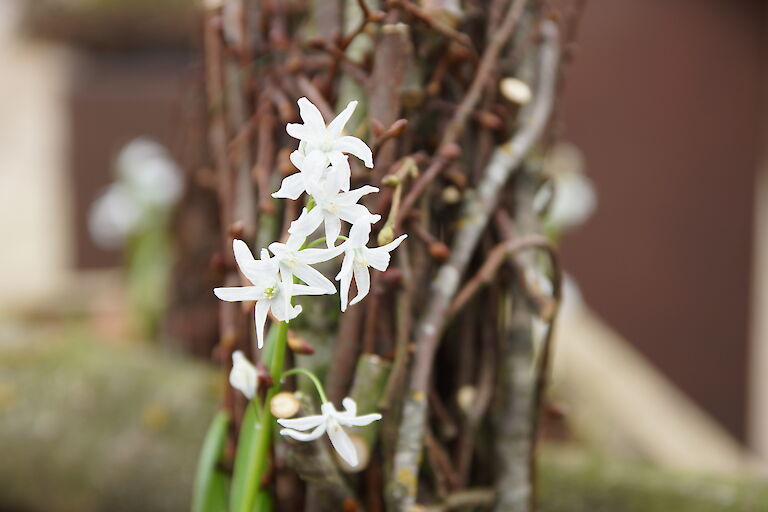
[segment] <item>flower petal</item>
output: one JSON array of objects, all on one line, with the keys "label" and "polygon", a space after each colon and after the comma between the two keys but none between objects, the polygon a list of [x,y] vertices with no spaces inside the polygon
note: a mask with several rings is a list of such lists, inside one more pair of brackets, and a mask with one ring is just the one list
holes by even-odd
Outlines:
[{"label": "flower petal", "polygon": [[343,312],[347,309],[349,290],[354,271],[352,270],[354,258],[354,253],[348,252],[345,256],[340,271],[335,278],[335,279],[340,281],[340,285],[341,311]]},{"label": "flower petal", "polygon": [[351,154],[363,161],[367,168],[373,168],[373,159],[371,150],[363,141],[358,138],[350,136],[342,136],[334,140],[333,144],[333,148],[338,151]]},{"label": "flower petal", "polygon": [[244,287],[220,287],[213,290],[214,294],[221,300],[230,302],[245,301],[251,301],[258,300],[262,295],[262,290],[254,286],[248,286]]},{"label": "flower petal", "polygon": [[290,235],[307,236],[313,233],[320,225],[323,221],[322,212],[320,208],[316,207],[309,211],[305,208],[304,208],[299,218],[293,221],[290,226],[288,231]]},{"label": "flower petal", "polygon": [[[323,295],[329,293],[326,289],[319,288],[298,284],[292,284],[292,296],[301,296],[312,295],[310,296],[319,295]],[[294,307],[300,307],[299,305]],[[335,293],[335,287],[334,290]]]},{"label": "flower petal", "polygon": [[338,216],[332,215],[324,215],[324,222],[327,248],[331,248],[335,247],[335,243],[341,232],[341,222]]},{"label": "flower petal", "polygon": [[368,185],[365,186],[352,190],[348,192],[344,192],[338,195],[338,202],[345,204],[354,204],[358,202],[362,196],[369,194],[379,192],[379,188]]},{"label": "flower petal", "polygon": [[349,418],[345,418],[341,420],[345,425],[350,426],[355,426],[359,427],[368,425],[373,422],[381,419],[382,415],[378,413],[372,413],[365,415],[360,416],[356,416]]},{"label": "flower petal", "polygon": [[304,431],[306,430],[313,429],[325,422],[325,417],[322,415],[312,415],[304,417],[287,419],[277,419],[277,423],[284,427],[292,429]]},{"label": "flower petal", "polygon": [[391,242],[381,247],[366,249],[366,258],[369,265],[370,266],[382,272],[386,270],[390,261],[390,252],[397,248],[407,236],[404,234]]},{"label": "flower petal", "polygon": [[257,337],[257,345],[260,350],[263,346],[264,342],[264,331],[267,315],[270,308],[270,301],[266,300],[260,300],[256,303],[255,312],[255,326]]},{"label": "flower petal", "polygon": [[328,135],[331,137],[336,138],[341,136],[344,128],[354,112],[359,101],[354,100],[349,102],[347,106],[336,118],[331,121],[327,127]]},{"label": "flower petal", "polygon": [[353,269],[356,284],[358,291],[357,296],[350,302],[350,306],[356,304],[366,297],[370,290],[370,274],[367,266],[355,265]]},{"label": "flower petal", "polygon": [[351,170],[348,157],[340,152],[333,152],[329,154],[332,166],[330,172],[334,174],[334,178],[339,185],[339,189],[345,192],[349,191],[351,182]]},{"label": "flower petal", "polygon": [[357,413],[357,405],[355,401],[350,397],[345,397],[342,401],[342,405],[344,408],[346,413],[354,417]]},{"label": "flower petal", "polygon": [[299,441],[307,442],[315,440],[322,436],[326,429],[325,423],[322,423],[312,431],[308,433],[301,432],[287,428],[280,431],[280,434],[284,436],[290,437]]},{"label": "flower petal", "polygon": [[298,252],[298,259],[302,262],[310,265],[331,260],[343,252],[345,248],[342,244],[331,248],[322,249],[318,248],[312,248],[304,249]]},{"label": "flower petal", "polygon": [[350,229],[348,240],[349,246],[353,248],[358,248],[365,247],[369,240],[373,216],[369,218],[362,218],[355,222]]},{"label": "flower petal", "polygon": [[297,263],[293,269],[294,275],[306,283],[309,287],[323,290],[329,294],[334,294],[336,291],[335,285],[320,272],[319,271],[304,263]]},{"label": "flower petal", "polygon": [[343,220],[351,224],[354,224],[362,220],[365,220],[370,223],[374,223],[380,219],[379,215],[371,214],[369,210],[364,206],[360,204],[349,204],[340,207],[338,211],[338,217]]},{"label": "flower petal", "polygon": [[326,125],[321,113],[317,107],[304,96],[297,101],[299,107],[300,115],[306,127],[312,132],[312,138],[308,139],[309,143],[318,139],[322,140],[325,135],[326,129]]},{"label": "flower petal", "polygon": [[328,435],[333,446],[343,460],[352,467],[358,466],[358,457],[356,449],[349,436],[339,424],[334,420],[329,420],[326,426]]},{"label": "flower petal", "polygon": [[290,123],[286,125],[286,132],[292,137],[304,141],[311,141],[316,139],[316,133],[305,124]]},{"label": "flower petal", "polygon": [[300,171],[291,175],[285,177],[282,181],[280,189],[276,192],[272,194],[272,197],[277,198],[284,198],[294,200],[298,199],[305,190],[304,181],[304,177]]}]

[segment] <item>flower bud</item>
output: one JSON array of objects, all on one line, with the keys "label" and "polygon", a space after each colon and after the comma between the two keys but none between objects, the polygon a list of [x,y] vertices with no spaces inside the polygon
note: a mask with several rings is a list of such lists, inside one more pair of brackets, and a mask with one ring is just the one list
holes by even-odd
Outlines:
[{"label": "flower bud", "polygon": [[532,97],[532,93],[528,84],[519,79],[509,77],[501,80],[500,85],[500,92],[506,99],[513,103],[521,105],[528,103]]},{"label": "flower bud", "polygon": [[292,392],[283,391],[276,394],[270,401],[270,410],[273,416],[277,418],[290,418],[294,416],[298,413],[300,406],[300,401],[296,398]]}]

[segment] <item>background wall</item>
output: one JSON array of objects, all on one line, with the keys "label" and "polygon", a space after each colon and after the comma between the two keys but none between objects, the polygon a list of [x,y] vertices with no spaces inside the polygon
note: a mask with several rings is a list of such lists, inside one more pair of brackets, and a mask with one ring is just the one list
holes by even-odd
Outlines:
[{"label": "background wall", "polygon": [[584,151],[590,176],[595,181],[599,198],[598,212],[581,230],[565,239],[565,266],[576,276],[590,304],[691,396],[742,439],[745,435],[747,364],[754,183],[758,158],[761,154],[765,19],[763,2],[703,0],[591,0],[579,34],[580,46],[567,81],[566,135]]}]

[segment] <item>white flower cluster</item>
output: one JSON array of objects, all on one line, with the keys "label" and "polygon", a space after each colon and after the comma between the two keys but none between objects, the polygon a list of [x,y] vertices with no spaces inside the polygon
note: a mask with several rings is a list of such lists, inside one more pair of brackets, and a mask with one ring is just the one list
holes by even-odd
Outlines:
[{"label": "white flower cluster", "polygon": [[181,171],[168,152],[162,145],[148,138],[142,137],[133,140],[122,149],[116,160],[117,179],[107,187],[91,206],[88,219],[88,229],[93,240],[102,248],[111,249],[120,247],[128,237],[141,230],[142,226],[157,224],[157,211],[167,211],[179,198],[183,190],[183,177]]},{"label": "white flower cluster", "polygon": [[[226,301],[256,301],[255,322],[259,349],[263,346],[263,333],[267,315],[270,310],[277,320],[288,322],[301,313],[301,306],[290,304],[293,296],[331,294],[337,293],[335,285],[312,266],[345,253],[341,268],[335,279],[340,281],[341,310],[362,300],[370,290],[369,266],[383,272],[388,266],[391,252],[402,242],[406,234],[381,247],[367,248],[372,224],[381,219],[358,202],[362,196],[379,191],[376,187],[366,186],[350,191],[350,169],[347,153],[356,156],[370,168],[374,166],[370,148],[359,138],[343,135],[343,130],[358,102],[352,101],[327,127],[317,107],[304,97],[298,103],[303,124],[287,124],[287,134],[300,140],[299,148],[291,154],[291,160],[299,172],[285,178],[273,198],[297,199],[305,193],[311,197],[299,217],[290,226],[288,239],[283,243],[274,242],[261,251],[260,259],[255,259],[245,243],[234,239],[233,246],[236,261],[243,274],[253,286],[221,288],[213,290],[217,297]],[[313,248],[322,238],[307,244],[307,237],[313,234],[322,223],[324,227],[325,248]],[[353,300],[348,301],[349,290],[353,276],[359,293]],[[341,237],[342,221],[351,225],[348,237]],[[339,238],[345,240],[337,246]]]}]

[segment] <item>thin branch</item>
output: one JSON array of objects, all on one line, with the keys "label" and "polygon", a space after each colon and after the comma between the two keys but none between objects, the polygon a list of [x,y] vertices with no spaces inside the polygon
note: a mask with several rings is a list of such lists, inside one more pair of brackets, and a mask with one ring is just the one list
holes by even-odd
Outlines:
[{"label": "thin branch", "polygon": [[405,402],[394,465],[390,499],[394,510],[408,510],[415,503],[416,487],[414,480],[417,474],[426,415],[425,397],[437,348],[448,318],[447,314],[464,272],[492,213],[497,207],[500,194],[512,173],[521,163],[544,131],[552,109],[559,58],[559,29],[553,21],[544,21],[541,26],[542,39],[538,57],[538,83],[533,103],[522,119],[519,130],[508,143],[495,150],[487,166],[476,196],[465,199],[465,220],[454,239],[450,260],[442,266],[433,284],[431,299],[417,333],[417,349],[409,394]]}]

